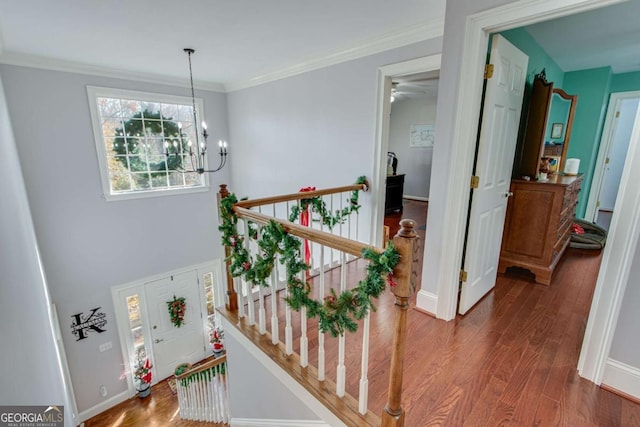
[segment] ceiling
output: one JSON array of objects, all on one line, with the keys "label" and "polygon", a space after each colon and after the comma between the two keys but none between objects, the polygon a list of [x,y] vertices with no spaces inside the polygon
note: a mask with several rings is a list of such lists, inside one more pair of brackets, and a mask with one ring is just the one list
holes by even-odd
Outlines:
[{"label": "ceiling", "polygon": [[183,79],[188,79],[188,63],[183,48],[190,47],[196,50],[192,60],[194,79],[199,82],[229,84],[253,79],[326,56],[348,53],[355,48],[378,43],[409,42],[424,39],[426,28],[438,27],[441,35],[446,0],[325,0],[321,1],[301,0],[171,0],[54,0],[0,0],[0,63],[35,63],[56,62],[62,67],[73,64]]},{"label": "ceiling", "polygon": [[[194,47],[193,70],[196,86],[219,90],[231,90],[258,83],[263,79],[330,64],[436,36],[442,32],[445,0],[325,0],[321,1],[301,0],[180,0],[101,0],[0,0],[0,62],[4,63],[118,76],[162,80],[184,85],[188,84],[188,63],[183,48]],[[627,3],[525,27],[564,71],[611,65],[615,73],[640,70],[640,0],[632,0]]]},{"label": "ceiling", "polygon": [[610,65],[615,73],[621,73],[635,71],[640,71],[640,0],[633,0],[612,6],[548,21],[525,27],[528,32],[558,65],[564,72],[601,67]]}]

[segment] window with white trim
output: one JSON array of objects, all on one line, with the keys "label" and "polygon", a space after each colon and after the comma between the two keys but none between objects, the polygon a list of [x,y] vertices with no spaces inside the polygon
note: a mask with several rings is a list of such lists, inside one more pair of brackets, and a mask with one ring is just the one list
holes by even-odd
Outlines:
[{"label": "window with white trim", "polygon": [[[209,188],[207,174],[183,173],[179,170],[190,164],[189,150],[191,141],[197,142],[194,123],[194,115],[191,98],[124,90],[87,86],[88,94],[97,152],[101,173],[104,195],[109,200],[144,197],[199,191],[205,191]],[[202,99],[196,98],[196,117],[204,117]],[[165,155],[169,146],[172,156]]]}]

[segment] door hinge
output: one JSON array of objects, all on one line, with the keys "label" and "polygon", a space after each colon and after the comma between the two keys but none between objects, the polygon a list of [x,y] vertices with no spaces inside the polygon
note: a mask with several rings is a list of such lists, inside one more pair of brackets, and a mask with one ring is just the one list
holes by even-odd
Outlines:
[{"label": "door hinge", "polygon": [[616,111],[615,116],[615,118],[619,118],[620,114],[620,111]]},{"label": "door hinge", "polygon": [[479,180],[480,180],[479,176],[475,176],[475,175],[471,177],[471,181],[470,185],[471,189],[477,189],[479,186]]},{"label": "door hinge", "polygon": [[599,208],[600,206],[600,201],[597,201],[596,204],[596,208]]},{"label": "door hinge", "polygon": [[466,282],[467,280],[467,272],[464,270],[460,270],[460,274],[459,276],[460,282]]},{"label": "door hinge", "polygon": [[486,80],[492,78],[494,71],[494,64],[487,64],[485,65],[484,74],[484,79]]},{"label": "door hinge", "polygon": [[608,156],[605,160],[605,164],[609,164],[610,160],[610,159]]}]

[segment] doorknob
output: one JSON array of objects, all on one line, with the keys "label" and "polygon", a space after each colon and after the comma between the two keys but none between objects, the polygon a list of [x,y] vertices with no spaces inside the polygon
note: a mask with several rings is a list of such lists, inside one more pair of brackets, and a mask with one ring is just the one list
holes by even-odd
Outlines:
[{"label": "doorknob", "polygon": [[509,192],[511,191],[507,192],[504,195],[506,198],[511,197],[513,196],[513,192]]},{"label": "doorknob", "polygon": [[155,343],[159,343],[165,340],[161,339],[155,339],[154,341]]}]

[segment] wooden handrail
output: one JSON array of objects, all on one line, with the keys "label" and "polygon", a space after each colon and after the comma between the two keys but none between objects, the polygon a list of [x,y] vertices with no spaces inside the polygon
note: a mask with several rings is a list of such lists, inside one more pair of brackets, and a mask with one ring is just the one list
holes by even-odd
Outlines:
[{"label": "wooden handrail", "polygon": [[204,363],[203,364],[192,368],[186,371],[179,375],[175,376],[176,380],[187,378],[194,374],[205,371],[211,368],[226,362],[226,355],[224,355]]},{"label": "wooden handrail", "polygon": [[291,234],[296,236],[358,257],[362,255],[362,250],[366,248],[379,253],[383,252],[383,249],[338,236],[322,231],[299,225],[289,221],[276,218],[253,211],[234,204],[233,211],[241,218],[245,218],[258,224],[267,225],[270,221],[274,221],[281,225],[287,233]]},{"label": "wooden handrail", "polygon": [[366,184],[355,184],[347,186],[337,187],[306,192],[301,192],[283,195],[238,201],[235,206],[245,208],[249,208],[264,205],[279,203],[289,201],[305,199],[309,199],[314,197],[351,191],[360,190],[366,191],[368,187]]}]

